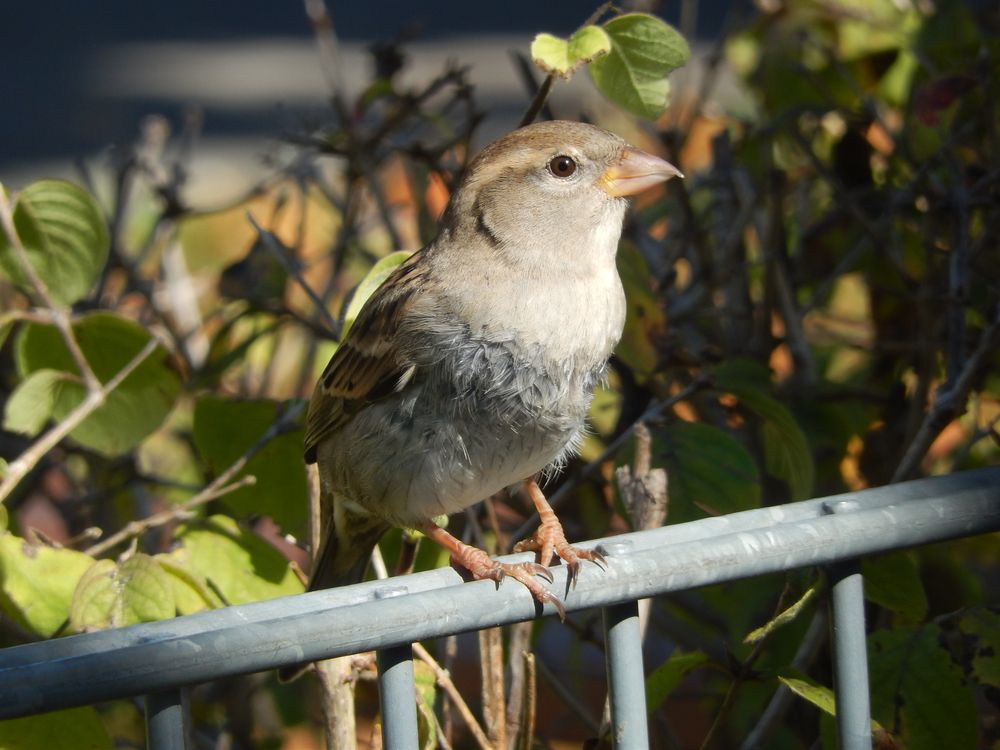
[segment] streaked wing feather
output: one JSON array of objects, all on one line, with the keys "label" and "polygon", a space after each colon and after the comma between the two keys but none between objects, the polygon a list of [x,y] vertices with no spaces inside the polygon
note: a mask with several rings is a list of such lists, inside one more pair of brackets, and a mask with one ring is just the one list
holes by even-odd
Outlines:
[{"label": "streaked wing feather", "polygon": [[399,267],[372,295],[363,307],[354,324],[326,367],[312,395],[308,412],[305,440],[305,454],[307,462],[314,462],[316,448],[321,442],[344,426],[362,406],[390,395],[398,385],[409,380],[415,365],[407,359],[397,339],[401,323],[410,312],[425,275],[425,264],[419,263],[419,251]]}]

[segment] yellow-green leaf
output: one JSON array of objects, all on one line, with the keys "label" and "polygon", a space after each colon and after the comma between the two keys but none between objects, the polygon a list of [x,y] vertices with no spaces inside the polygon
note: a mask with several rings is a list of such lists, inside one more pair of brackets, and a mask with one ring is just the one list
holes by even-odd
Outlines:
[{"label": "yellow-green leaf", "polygon": [[607,33],[599,26],[590,25],[577,30],[568,40],[545,33],[538,34],[532,42],[530,53],[535,64],[544,71],[567,79],[581,66],[607,54],[611,49],[611,41]]},{"label": "yellow-green leaf", "polygon": [[52,415],[55,405],[59,402],[61,389],[66,383],[73,383],[79,387],[79,380],[64,372],[48,369],[43,369],[32,373],[17,386],[6,403],[3,423],[4,429],[34,437],[38,434]]},{"label": "yellow-green leaf", "polygon": [[0,537],[0,611],[24,628],[46,638],[56,634],[69,617],[71,600],[78,581],[94,561],[90,556],[74,550],[29,544],[26,540],[5,532]]},{"label": "yellow-green leaf", "polygon": [[[32,184],[17,195],[13,216],[15,229],[26,252],[28,261],[45,284],[49,293],[58,303],[71,304],[86,296],[106,263],[109,247],[109,238],[104,218],[94,199],[82,188],[63,180],[42,180]],[[0,230],[0,269],[15,285],[29,292],[33,289],[6,234]]]},{"label": "yellow-green leaf", "polygon": [[72,626],[77,632],[123,626],[169,618],[176,614],[172,583],[155,559],[145,554],[139,553],[131,556],[119,565],[111,560],[98,560],[80,579],[73,597],[70,620]]},{"label": "yellow-green leaf", "polygon": [[202,522],[194,523],[181,530],[178,537],[188,556],[188,569],[207,580],[225,599],[227,604],[239,604],[303,592],[304,587],[292,571],[286,559],[273,547],[254,533],[243,529],[231,517],[215,515]]}]

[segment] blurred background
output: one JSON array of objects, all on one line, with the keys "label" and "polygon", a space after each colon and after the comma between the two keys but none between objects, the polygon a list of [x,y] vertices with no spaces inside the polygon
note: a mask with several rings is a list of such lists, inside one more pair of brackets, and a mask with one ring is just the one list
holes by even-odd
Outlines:
[{"label": "blurred background", "polygon": [[[155,112],[178,124],[193,107],[203,119],[194,178],[212,174],[214,182],[191,187],[215,192],[230,179],[255,173],[261,153],[304,116],[326,106],[329,89],[318,61],[313,33],[302,4],[183,0],[169,3],[139,3],[117,0],[81,4],[72,0],[45,3],[9,2],[0,31],[0,89],[8,106],[0,122],[0,176],[16,187],[43,175],[71,176],[72,161],[135,138],[141,118]],[[479,145],[517,124],[528,98],[515,73],[511,50],[527,53],[532,37],[541,30],[567,37],[597,6],[587,1],[472,3],[437,0],[417,3],[395,0],[384,3],[341,3],[330,9],[341,46],[343,83],[350,97],[371,77],[371,44],[404,39],[409,62],[403,81],[425,81],[450,59],[471,67],[479,106],[490,112]],[[749,11],[750,2],[703,0],[699,2],[632,3],[625,6],[659,5],[653,11],[685,32],[695,47],[718,37],[729,14]],[[583,75],[556,96],[597,96]]]}]

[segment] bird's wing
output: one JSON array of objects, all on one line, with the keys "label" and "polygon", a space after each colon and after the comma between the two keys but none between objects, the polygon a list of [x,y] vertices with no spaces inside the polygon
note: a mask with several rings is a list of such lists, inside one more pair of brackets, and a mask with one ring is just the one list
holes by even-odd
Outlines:
[{"label": "bird's wing", "polygon": [[308,412],[305,439],[306,462],[314,463],[317,445],[343,427],[360,408],[400,390],[413,376],[416,365],[405,353],[407,347],[401,346],[400,335],[401,322],[412,312],[427,273],[426,264],[420,262],[421,251],[405,261],[368,299],[348,333],[327,365],[313,393]]}]

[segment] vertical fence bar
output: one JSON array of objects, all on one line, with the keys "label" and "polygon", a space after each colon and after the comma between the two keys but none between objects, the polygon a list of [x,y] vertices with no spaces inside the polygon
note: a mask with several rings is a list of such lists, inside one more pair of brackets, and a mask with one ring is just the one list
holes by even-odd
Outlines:
[{"label": "vertical fence bar", "polygon": [[[648,736],[644,672],[638,602],[634,600],[604,608],[602,612],[605,633],[606,651],[606,665],[608,677],[612,744],[616,750],[628,750],[648,748],[649,743]],[[630,545],[624,541],[612,541],[602,545],[598,550],[613,562],[613,557],[627,555]]]},{"label": "vertical fence bar", "polygon": [[173,690],[150,694],[145,697],[146,730],[148,750],[188,750],[185,701],[186,689]]},{"label": "vertical fence bar", "polygon": [[416,709],[416,700],[411,645],[406,645],[380,650],[376,654],[379,675],[378,680],[382,719],[383,745],[386,750],[409,750],[418,747],[418,731]]},{"label": "vertical fence bar", "polygon": [[[865,626],[863,583],[859,560],[850,560],[828,566],[831,590],[834,661],[834,683],[839,747],[843,750],[872,750],[870,703]],[[849,513],[859,509],[856,501],[847,500],[823,504],[824,511],[829,514]]]}]

